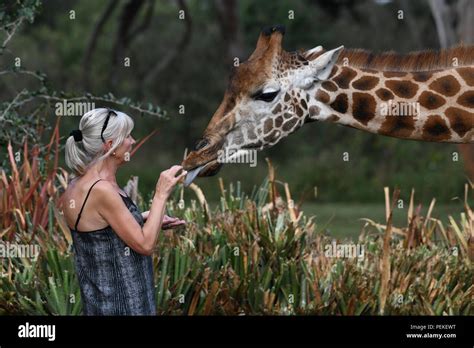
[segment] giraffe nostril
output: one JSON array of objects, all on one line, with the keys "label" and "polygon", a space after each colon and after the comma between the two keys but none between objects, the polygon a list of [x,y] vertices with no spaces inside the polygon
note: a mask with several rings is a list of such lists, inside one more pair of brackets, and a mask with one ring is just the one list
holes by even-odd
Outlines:
[{"label": "giraffe nostril", "polygon": [[195,145],[195,151],[197,151],[209,145],[209,141],[206,139],[201,139],[197,141]]}]

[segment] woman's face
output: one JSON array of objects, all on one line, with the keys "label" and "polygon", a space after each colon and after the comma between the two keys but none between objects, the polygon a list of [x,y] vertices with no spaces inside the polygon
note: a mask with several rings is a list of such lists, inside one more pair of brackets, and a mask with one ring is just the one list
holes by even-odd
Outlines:
[{"label": "woman's face", "polygon": [[120,164],[130,161],[131,157],[131,153],[133,146],[136,142],[134,138],[133,138],[131,134],[130,134],[124,139],[123,143],[115,150],[116,155],[114,157],[120,160]]}]

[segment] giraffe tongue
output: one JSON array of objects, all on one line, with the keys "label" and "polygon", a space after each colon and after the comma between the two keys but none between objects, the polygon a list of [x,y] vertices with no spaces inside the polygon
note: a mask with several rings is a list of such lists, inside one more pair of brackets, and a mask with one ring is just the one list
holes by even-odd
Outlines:
[{"label": "giraffe tongue", "polygon": [[202,165],[188,172],[185,179],[184,184],[185,187],[189,186],[196,177],[205,166],[206,165]]}]

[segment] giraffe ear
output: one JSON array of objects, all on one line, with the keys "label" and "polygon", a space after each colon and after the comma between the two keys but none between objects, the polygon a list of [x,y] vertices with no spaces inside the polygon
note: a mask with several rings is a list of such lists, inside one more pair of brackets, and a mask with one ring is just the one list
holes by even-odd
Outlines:
[{"label": "giraffe ear", "polygon": [[327,80],[331,73],[333,67],[337,61],[339,56],[341,52],[344,48],[344,45],[334,49],[326,52],[320,55],[312,61],[310,63],[315,72],[315,77],[319,80]]}]

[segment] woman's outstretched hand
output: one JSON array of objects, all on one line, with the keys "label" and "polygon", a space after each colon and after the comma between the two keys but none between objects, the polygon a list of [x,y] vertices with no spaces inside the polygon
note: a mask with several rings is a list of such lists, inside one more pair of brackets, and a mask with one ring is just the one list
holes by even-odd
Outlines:
[{"label": "woman's outstretched hand", "polygon": [[[170,229],[181,226],[186,224],[186,222],[185,221],[175,217],[171,217],[166,215],[165,214],[162,223],[162,229]],[[144,220],[148,219],[149,211],[142,212],[142,214]]]}]

